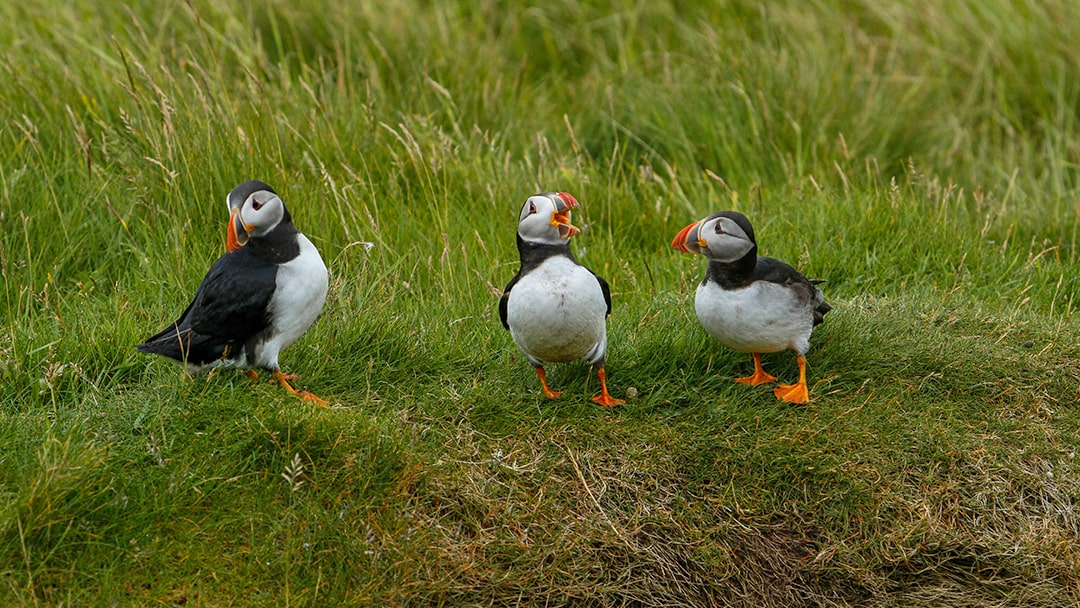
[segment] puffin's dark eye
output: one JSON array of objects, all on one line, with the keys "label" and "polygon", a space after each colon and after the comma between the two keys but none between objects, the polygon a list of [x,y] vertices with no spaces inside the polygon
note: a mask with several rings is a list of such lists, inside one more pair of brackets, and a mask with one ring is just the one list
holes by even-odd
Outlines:
[{"label": "puffin's dark eye", "polygon": [[529,215],[537,213],[537,211],[535,203],[531,202],[529,204]]},{"label": "puffin's dark eye", "polygon": [[253,210],[257,211],[260,210],[264,203],[261,202],[256,199],[253,199]]},{"label": "puffin's dark eye", "polygon": [[719,222],[715,224],[715,233],[718,234],[724,234],[723,229],[720,223]]}]

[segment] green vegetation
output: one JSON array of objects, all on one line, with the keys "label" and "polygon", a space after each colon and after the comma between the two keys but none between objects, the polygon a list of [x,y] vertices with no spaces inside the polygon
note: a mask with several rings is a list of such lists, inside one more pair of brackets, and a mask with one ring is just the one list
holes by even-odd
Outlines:
[{"label": "green vegetation", "polygon": [[[1080,603],[1080,357],[1078,251],[1080,198],[1080,10],[1072,0],[679,2],[346,2],[138,2],[124,6],[80,0],[31,0],[0,4],[0,604],[7,606],[437,605],[1060,606]],[[227,191],[249,177],[273,184],[332,269],[331,292],[322,317],[281,359],[298,384],[335,404],[323,411],[234,371],[187,379],[177,367],[132,347],[178,315],[224,244]],[[749,371],[750,357],[725,350],[698,327],[691,300],[705,260],[669,250],[680,227],[724,207],[744,211],[755,224],[761,249],[821,279],[834,310],[815,334],[808,360],[812,403],[798,408],[730,380]],[[567,394],[549,403],[497,317],[498,294],[517,268],[514,232],[518,208],[530,193],[568,190],[582,202],[574,251],[613,286],[608,371],[612,392],[629,403],[611,412],[587,401],[597,384],[583,364],[563,364],[548,376]],[[793,381],[793,355],[766,355],[769,371]]]}]

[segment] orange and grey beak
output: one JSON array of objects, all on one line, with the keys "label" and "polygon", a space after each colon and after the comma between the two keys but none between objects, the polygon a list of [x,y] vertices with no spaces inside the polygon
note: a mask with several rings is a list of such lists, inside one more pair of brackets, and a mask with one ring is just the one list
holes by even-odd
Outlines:
[{"label": "orange and grey beak", "polygon": [[672,243],[672,248],[683,252],[692,253],[701,253],[702,249],[707,248],[707,243],[700,237],[699,232],[700,221],[685,227],[677,234]]},{"label": "orange and grey beak", "polygon": [[233,208],[231,213],[227,231],[227,251],[230,253],[239,249],[248,243],[249,239],[248,232],[242,220],[239,208]]},{"label": "orange and grey beak", "polygon": [[578,201],[570,194],[565,192],[554,193],[552,198],[556,205],[556,209],[551,218],[551,225],[557,228],[561,238],[568,239],[578,233],[579,229],[571,224],[570,216],[571,210],[579,205]]}]

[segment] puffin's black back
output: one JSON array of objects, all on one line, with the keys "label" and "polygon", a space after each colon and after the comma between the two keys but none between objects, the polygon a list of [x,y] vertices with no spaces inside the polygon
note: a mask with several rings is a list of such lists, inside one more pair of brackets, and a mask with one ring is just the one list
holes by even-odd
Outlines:
[{"label": "puffin's black back", "polygon": [[248,246],[224,255],[215,262],[199,287],[193,300],[177,321],[135,347],[141,352],[159,354],[179,361],[197,365],[207,364],[225,357],[238,357],[243,346],[270,325],[267,308],[273,295],[276,282],[277,265],[258,253],[257,248]]}]

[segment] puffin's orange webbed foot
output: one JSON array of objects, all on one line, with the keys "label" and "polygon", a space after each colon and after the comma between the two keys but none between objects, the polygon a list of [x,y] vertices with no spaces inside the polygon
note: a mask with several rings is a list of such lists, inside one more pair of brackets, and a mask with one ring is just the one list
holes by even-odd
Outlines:
[{"label": "puffin's orange webbed foot", "polygon": [[273,372],[273,376],[280,386],[284,388],[292,394],[306,401],[310,401],[321,407],[329,407],[326,401],[307,391],[298,390],[292,387],[287,380],[291,377],[295,378],[295,374],[287,375],[278,370]]},{"label": "puffin's orange webbed foot", "polygon": [[295,394],[305,401],[309,401],[320,407],[329,408],[327,401],[305,390],[298,390]]},{"label": "puffin's orange webbed foot", "polygon": [[608,391],[606,384],[606,373],[603,367],[597,369],[597,374],[601,384],[601,394],[591,398],[592,401],[604,407],[613,407],[625,404],[625,401],[620,399],[614,398]]},{"label": "puffin's orange webbed foot", "polygon": [[777,386],[774,390],[774,394],[777,398],[787,402],[798,404],[805,404],[809,402],[809,394],[806,382],[806,362],[804,356],[799,355],[797,360],[799,369],[799,381],[794,384]]},{"label": "puffin's orange webbed foot", "polygon": [[752,353],[754,364],[754,371],[752,375],[745,377],[735,379],[735,383],[746,384],[753,386],[776,381],[776,377],[764,371],[761,364],[761,357],[760,353]]},{"label": "puffin's orange webbed foot", "polygon": [[804,384],[798,383],[789,385],[781,385],[774,388],[774,393],[777,398],[784,401],[799,404],[806,404],[809,400],[808,387]]}]

